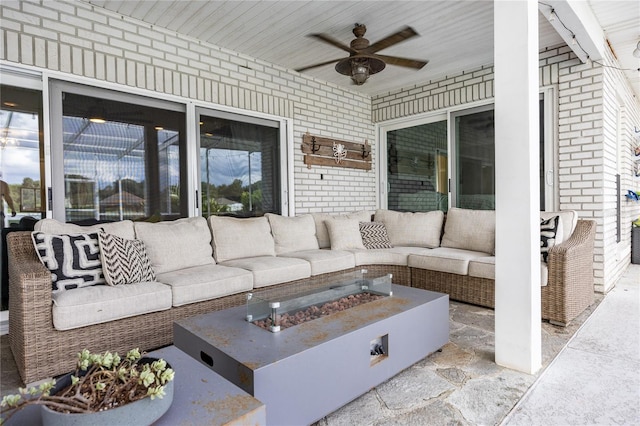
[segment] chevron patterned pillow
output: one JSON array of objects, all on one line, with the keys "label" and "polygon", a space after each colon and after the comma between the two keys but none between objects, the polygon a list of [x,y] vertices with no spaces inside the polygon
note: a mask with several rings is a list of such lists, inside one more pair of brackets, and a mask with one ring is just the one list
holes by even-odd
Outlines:
[{"label": "chevron patterned pillow", "polygon": [[153,270],[145,248],[144,242],[139,240],[131,240],[119,237],[115,235],[100,231],[98,237],[100,248],[100,253],[104,275],[107,284],[113,286],[142,282],[155,281],[155,274]]},{"label": "chevron patterned pillow", "polygon": [[363,245],[368,249],[379,249],[392,248],[385,224],[382,222],[360,222],[359,224]]}]

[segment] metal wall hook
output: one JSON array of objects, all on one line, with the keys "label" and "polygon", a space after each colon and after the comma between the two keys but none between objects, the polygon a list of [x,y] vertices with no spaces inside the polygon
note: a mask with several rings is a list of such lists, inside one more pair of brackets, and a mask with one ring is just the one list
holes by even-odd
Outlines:
[{"label": "metal wall hook", "polygon": [[314,137],[316,136],[312,137],[312,142],[311,149],[312,153],[319,151],[320,147],[320,145],[316,143],[316,138]]},{"label": "metal wall hook", "polygon": [[365,142],[366,143],[362,145],[362,156],[363,160],[367,158],[370,154],[370,149],[366,149],[370,146]]}]

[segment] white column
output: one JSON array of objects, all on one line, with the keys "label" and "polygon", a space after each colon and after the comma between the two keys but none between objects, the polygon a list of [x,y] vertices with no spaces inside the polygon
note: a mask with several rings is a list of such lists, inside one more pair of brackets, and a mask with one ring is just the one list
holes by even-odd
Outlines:
[{"label": "white column", "polygon": [[495,347],[497,364],[528,373],[535,373],[541,366],[541,328],[539,224],[539,171],[538,14],[537,3],[533,1],[506,1],[494,0],[495,125],[496,175],[496,254]]}]

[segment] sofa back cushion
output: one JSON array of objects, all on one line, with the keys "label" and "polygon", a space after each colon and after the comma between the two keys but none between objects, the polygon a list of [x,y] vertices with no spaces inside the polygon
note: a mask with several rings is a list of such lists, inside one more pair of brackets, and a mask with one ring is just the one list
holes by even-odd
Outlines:
[{"label": "sofa back cushion", "polygon": [[333,215],[326,213],[312,213],[316,226],[316,235],[318,242],[319,248],[331,248],[331,241],[325,222],[326,220],[335,218],[340,219],[354,219],[360,222],[371,222],[371,212],[367,211],[359,211],[350,213]]},{"label": "sofa back cushion", "polygon": [[244,258],[263,256],[275,256],[275,243],[267,217],[261,217],[241,219],[237,218],[216,216],[210,216],[208,220],[213,238],[213,248],[217,262],[224,262],[230,260]]},{"label": "sofa back cushion", "polygon": [[407,246],[433,248],[440,246],[440,239],[444,217],[444,213],[441,211],[419,212],[415,213],[407,212],[398,212],[390,210],[380,209],[375,212],[375,221],[384,223],[391,243],[394,247],[399,246]]},{"label": "sofa back cushion", "polygon": [[209,264],[216,264],[212,256],[211,237],[205,218],[200,217],[194,217],[154,223],[135,222],[134,226],[137,238],[144,242],[147,254],[151,262],[152,267],[156,274],[197,266]]},{"label": "sofa back cushion", "polygon": [[568,239],[572,234],[577,224],[578,214],[576,210],[564,210],[566,211],[548,212],[541,212],[540,215],[541,220],[547,220],[555,216],[560,218],[554,244],[559,244]]},{"label": "sofa back cushion", "polygon": [[69,234],[96,233],[103,230],[108,233],[127,239],[135,239],[134,223],[130,220],[126,220],[115,222],[104,223],[88,226],[82,226],[74,224],[60,222],[54,219],[45,218],[37,222],[34,227],[34,230],[48,234]]},{"label": "sofa back cushion", "polygon": [[271,232],[275,243],[275,254],[278,255],[292,252],[317,249],[319,248],[318,241],[316,237],[316,226],[313,216],[309,214],[293,217],[286,217],[275,214],[267,213],[266,216],[269,222],[271,228]]},{"label": "sofa back cushion", "polygon": [[456,208],[450,208],[447,214],[441,246],[445,247],[470,250],[491,254],[495,254],[495,210],[476,210]]}]

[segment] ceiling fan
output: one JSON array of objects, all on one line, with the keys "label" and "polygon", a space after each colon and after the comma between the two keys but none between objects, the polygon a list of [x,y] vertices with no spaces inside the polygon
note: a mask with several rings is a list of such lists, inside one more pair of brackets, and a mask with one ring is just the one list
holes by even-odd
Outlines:
[{"label": "ceiling fan", "polygon": [[326,34],[311,34],[311,36],[348,52],[350,57],[340,59],[336,59],[300,68],[295,71],[299,72],[337,62],[335,68],[338,73],[350,76],[356,85],[362,85],[370,75],[382,71],[387,64],[419,69],[424,67],[429,61],[418,60],[375,54],[379,51],[418,35],[416,31],[408,26],[399,31],[384,38],[370,45],[368,40],[364,36],[366,29],[365,25],[356,23],[352,33],[357,37],[348,46]]}]

